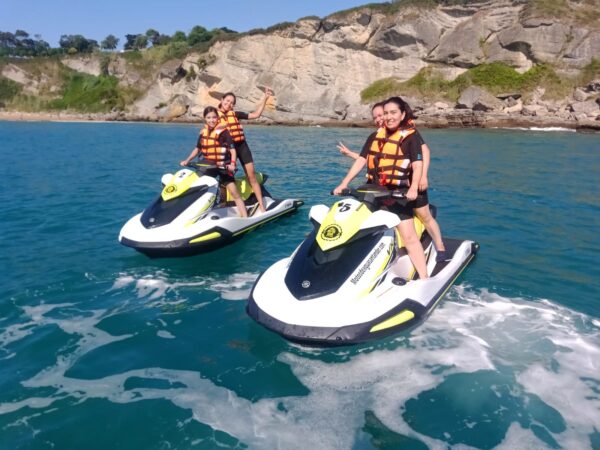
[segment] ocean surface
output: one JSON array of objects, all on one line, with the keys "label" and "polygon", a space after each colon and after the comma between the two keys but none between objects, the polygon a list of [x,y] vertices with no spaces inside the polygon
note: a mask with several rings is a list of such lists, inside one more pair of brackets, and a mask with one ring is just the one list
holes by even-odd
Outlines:
[{"label": "ocean surface", "polygon": [[313,349],[292,344],[256,324],[244,311],[252,284],[266,267],[291,253],[311,228],[307,217],[310,205],[335,201],[328,192],[340,182],[352,162],[337,152],[338,140],[358,151],[370,129],[245,127],[257,167],[271,176],[266,186],[277,197],[301,197],[307,204],[297,213],[257,230],[235,244],[211,253],[182,259],[150,259],[116,242],[121,226],[159,194],[161,174],[174,171],[194,146],[199,127],[190,125],[98,123],[0,123],[1,190],[0,259],[0,449],[276,449],[600,449],[600,134],[517,130],[421,130],[432,151],[430,200],[439,207],[438,219],[445,236],[478,240],[482,250],[428,320],[418,328],[375,343],[334,349]]}]

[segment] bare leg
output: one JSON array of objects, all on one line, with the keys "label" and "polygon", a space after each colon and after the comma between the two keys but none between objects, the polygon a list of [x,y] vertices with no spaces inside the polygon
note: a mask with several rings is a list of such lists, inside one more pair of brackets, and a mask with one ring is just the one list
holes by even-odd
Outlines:
[{"label": "bare leg", "polygon": [[419,219],[422,221],[427,231],[431,237],[434,243],[435,247],[437,251],[445,251],[445,247],[443,242],[440,228],[436,220],[432,215],[430,211],[429,204],[419,208],[415,208],[414,211]]},{"label": "bare leg", "polygon": [[247,178],[258,201],[261,212],[265,212],[266,210],[264,206],[263,198],[262,194],[262,190],[256,178],[254,167],[254,165],[252,162],[244,165],[244,169]]},{"label": "bare leg", "polygon": [[418,274],[420,279],[424,279],[428,278],[425,255],[421,242],[418,238],[414,226],[414,219],[402,220],[398,226],[397,226],[405,246],[408,255]]},{"label": "bare leg", "polygon": [[238,210],[238,214],[242,217],[248,217],[246,208],[235,183],[233,182],[229,182],[226,187],[229,192],[233,198],[234,201]]}]

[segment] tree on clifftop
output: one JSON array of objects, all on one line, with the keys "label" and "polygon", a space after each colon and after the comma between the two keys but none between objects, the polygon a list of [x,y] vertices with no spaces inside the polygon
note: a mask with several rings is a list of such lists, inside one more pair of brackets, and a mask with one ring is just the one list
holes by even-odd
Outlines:
[{"label": "tree on clifftop", "polygon": [[201,42],[206,42],[210,41],[213,36],[214,35],[205,28],[201,26],[194,26],[190,32],[187,39],[189,45],[192,46]]},{"label": "tree on clifftop", "polygon": [[139,34],[136,38],[134,42],[134,48],[137,49],[143,49],[147,47],[148,43],[148,39],[147,35]]},{"label": "tree on clifftop", "polygon": [[174,42],[183,42],[187,41],[187,39],[186,34],[182,31],[176,31],[171,38],[171,41]]},{"label": "tree on clifftop", "polygon": [[151,28],[147,30],[145,35],[146,35],[152,45],[153,46],[157,46],[164,45],[170,42],[171,38],[167,35],[159,33],[158,31]]},{"label": "tree on clifftop", "polygon": [[113,50],[117,47],[119,40],[118,38],[111,34],[110,34],[102,41],[101,42],[101,48],[104,49],[109,50]]},{"label": "tree on clifftop", "polygon": [[99,47],[97,40],[87,39],[81,35],[61,35],[59,42],[60,47],[66,51],[70,53],[78,52],[81,53],[91,53],[94,49]]}]

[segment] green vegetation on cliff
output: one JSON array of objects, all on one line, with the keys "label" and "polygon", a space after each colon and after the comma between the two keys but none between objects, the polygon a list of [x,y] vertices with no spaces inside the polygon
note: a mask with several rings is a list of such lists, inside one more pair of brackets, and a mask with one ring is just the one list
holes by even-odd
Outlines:
[{"label": "green vegetation on cliff", "polygon": [[472,68],[450,81],[444,79],[431,68],[422,69],[418,74],[406,81],[402,82],[394,78],[386,78],[376,81],[361,92],[361,100],[366,103],[380,100],[397,94],[412,96],[417,96],[432,100],[437,99],[456,101],[467,87],[474,85],[480,86],[493,94],[499,94],[505,92],[518,92],[524,94],[532,91],[537,87],[543,87],[546,91],[546,98],[563,98],[571,92],[574,87],[584,85],[596,77],[600,76],[600,60],[593,60],[590,64],[581,70],[579,76],[571,78],[558,75],[553,68],[547,65],[538,65],[521,74],[506,64],[498,62],[480,65]]},{"label": "green vegetation on cliff", "polygon": [[88,113],[108,112],[113,110],[123,110],[140,96],[141,92],[133,88],[120,86],[117,77],[104,75],[95,76],[77,72],[62,65],[58,59],[48,58],[39,58],[20,61],[19,67],[27,72],[32,78],[32,88],[25,90],[22,85],[4,77],[0,76],[0,100],[7,108],[21,111],[34,112],[52,110],[67,110],[75,112]]},{"label": "green vegetation on cliff", "polygon": [[580,0],[576,1],[562,0],[531,0],[523,12],[525,16],[536,17],[540,16],[563,20],[568,19],[582,25],[600,28],[600,0]]},{"label": "green vegetation on cliff", "polygon": [[21,85],[13,81],[2,76],[0,76],[0,102],[4,104],[4,103],[13,99],[16,95],[20,93],[22,89]]},{"label": "green vegetation on cliff", "polygon": [[95,76],[79,73],[72,73],[66,78],[60,98],[49,101],[47,105],[48,109],[67,110],[72,110],[80,112],[92,113],[101,112],[108,112],[114,109],[122,110],[140,95],[136,91],[119,87],[117,78],[112,76]]}]

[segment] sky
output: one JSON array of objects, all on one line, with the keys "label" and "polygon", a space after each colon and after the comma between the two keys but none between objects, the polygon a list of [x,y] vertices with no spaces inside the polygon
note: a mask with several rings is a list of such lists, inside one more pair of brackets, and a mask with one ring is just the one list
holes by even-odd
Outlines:
[{"label": "sky", "polygon": [[188,33],[194,25],[201,25],[208,29],[223,27],[242,32],[255,28],[265,28],[280,22],[288,21],[292,22],[302,17],[313,15],[323,17],[337,11],[373,2],[385,2],[381,0],[172,0],[19,0],[0,0],[0,31],[14,32],[18,29],[24,30],[32,36],[38,34],[53,47],[57,47],[61,35],[80,34],[89,39],[102,40],[111,33],[120,39],[119,47],[125,42],[125,34],[134,34],[145,33],[150,27],[169,36],[179,30]]}]

